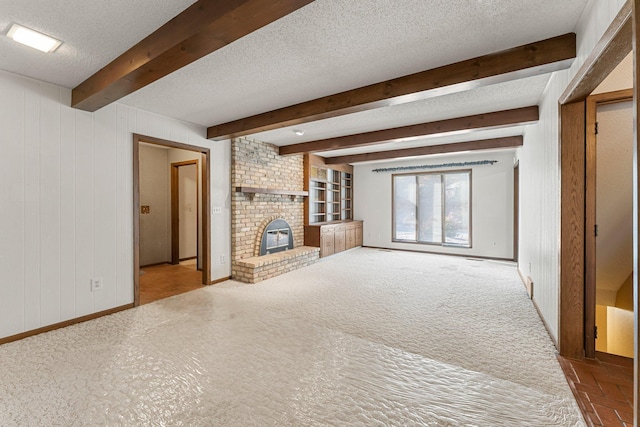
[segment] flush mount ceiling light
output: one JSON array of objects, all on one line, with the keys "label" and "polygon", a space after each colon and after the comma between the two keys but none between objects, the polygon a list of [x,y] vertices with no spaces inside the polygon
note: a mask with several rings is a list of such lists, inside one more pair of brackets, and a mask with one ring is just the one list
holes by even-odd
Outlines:
[{"label": "flush mount ceiling light", "polygon": [[293,130],[294,133],[299,136],[303,136],[304,135],[304,131],[300,130]]},{"label": "flush mount ceiling light", "polygon": [[12,24],[12,25],[7,34],[7,36],[15,41],[39,50],[43,52],[48,53],[55,51],[62,43],[62,42],[43,34],[17,24]]}]

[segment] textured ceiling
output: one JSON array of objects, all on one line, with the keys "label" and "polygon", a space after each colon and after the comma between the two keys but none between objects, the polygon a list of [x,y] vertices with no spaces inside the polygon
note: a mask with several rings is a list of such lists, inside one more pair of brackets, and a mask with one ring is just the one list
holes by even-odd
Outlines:
[{"label": "textured ceiling", "polygon": [[196,0],[173,0],[169,1],[143,0],[0,0],[0,31],[4,36],[13,22],[42,32],[63,41],[61,47],[52,54],[45,54],[17,43],[6,37],[0,37],[0,68],[15,73],[69,88],[73,88],[193,3]]},{"label": "textured ceiling", "polygon": [[586,0],[541,0],[533,2],[518,0],[357,0],[316,0],[315,2],[268,26],[127,97],[124,102],[160,113],[209,126],[327,95],[501,50],[573,31]]},{"label": "textured ceiling", "polygon": [[[124,103],[146,110],[206,126],[215,125],[304,101],[574,31],[578,19],[588,0],[429,0],[317,0],[309,5],[257,31],[122,99]],[[10,22],[17,22],[62,39],[65,44],[51,56],[18,45],[5,37],[0,37],[0,68],[71,88],[78,84],[189,5],[193,0],[158,1],[154,0],[69,0],[54,2],[39,0],[1,0],[0,30],[6,34]],[[281,145],[366,131],[537,104],[549,76],[540,76],[427,100],[300,125],[306,135],[298,138],[289,127],[250,136]],[[511,134],[520,134],[523,130],[517,127]]]}]

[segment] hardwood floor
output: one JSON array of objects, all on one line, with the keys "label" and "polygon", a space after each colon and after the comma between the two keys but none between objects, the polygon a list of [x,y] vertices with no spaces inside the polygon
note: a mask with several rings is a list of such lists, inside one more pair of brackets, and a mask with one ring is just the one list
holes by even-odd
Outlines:
[{"label": "hardwood floor", "polygon": [[166,264],[155,266],[142,268],[142,273],[140,279],[140,304],[144,304],[193,290],[198,289],[203,287],[202,280],[202,272],[196,269],[195,260],[190,260],[177,265]]},{"label": "hardwood floor", "polygon": [[633,426],[633,359],[626,358],[604,353],[596,352],[596,359],[575,360],[558,356],[559,361],[588,426],[593,427],[603,426],[628,427]]}]

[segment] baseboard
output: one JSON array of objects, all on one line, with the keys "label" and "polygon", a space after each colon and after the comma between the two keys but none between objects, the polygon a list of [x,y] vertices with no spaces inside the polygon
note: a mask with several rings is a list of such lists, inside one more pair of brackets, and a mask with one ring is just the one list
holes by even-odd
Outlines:
[{"label": "baseboard", "polygon": [[533,282],[530,276],[525,277],[524,273],[517,267],[518,276],[519,275],[532,302],[546,330],[556,349],[558,349],[558,344],[556,339],[551,332],[551,330],[533,296]]},{"label": "baseboard", "polygon": [[525,276],[523,272],[518,268],[517,267],[517,271],[524,285],[528,295],[529,295],[530,299],[533,299],[534,285],[533,281],[530,276]]},{"label": "baseboard", "polygon": [[450,256],[461,257],[465,258],[486,260],[495,261],[499,261],[514,262],[512,258],[507,258],[491,257],[476,255],[457,254],[453,253],[447,253],[432,251],[405,249],[392,248],[376,246],[368,246],[362,245],[363,248],[379,249],[381,250],[396,251],[416,253],[421,253],[437,255]]},{"label": "baseboard", "polygon": [[29,337],[69,326],[91,320],[97,319],[97,318],[112,314],[132,308],[134,308],[134,303],[125,305],[95,313],[68,320],[51,325],[3,338],[0,338],[0,345],[19,340]]},{"label": "baseboard", "polygon": [[532,299],[532,302],[546,330],[556,349],[557,351],[558,349],[558,343],[555,337],[554,337],[548,324],[535,300],[536,299]]},{"label": "baseboard", "polygon": [[227,276],[229,277],[224,277],[219,279],[208,282],[207,285],[213,285],[218,284],[224,282],[225,282],[232,279],[232,276]]}]

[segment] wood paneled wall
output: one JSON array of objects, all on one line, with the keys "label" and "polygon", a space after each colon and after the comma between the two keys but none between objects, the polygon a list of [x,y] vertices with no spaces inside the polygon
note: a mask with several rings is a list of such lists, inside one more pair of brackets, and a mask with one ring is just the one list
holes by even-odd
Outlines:
[{"label": "wood paneled wall", "polygon": [[[0,338],[128,304],[133,301],[133,221],[132,134],[137,133],[212,148],[212,158],[229,152],[224,144],[213,144],[204,138],[205,128],[139,110],[120,104],[113,104],[92,114],[70,108],[70,90],[0,71],[0,160]],[[214,205],[224,206],[229,186],[228,161],[211,174],[216,187]],[[225,220],[229,218],[228,209],[217,217],[212,232],[224,241]],[[91,277],[103,277],[104,289],[98,292],[90,292]],[[229,258],[228,241],[212,251],[216,260],[223,254]],[[212,279],[229,276],[228,265],[218,265]]]},{"label": "wood paneled wall", "polygon": [[626,0],[613,0],[605,2],[592,0],[587,6],[576,28],[578,47],[577,57],[570,69],[553,73],[540,104],[540,124],[529,126],[526,131],[523,149],[518,150],[518,158],[520,162],[521,208],[519,268],[524,275],[532,278],[536,285],[534,299],[553,337],[558,338],[560,323],[559,309],[560,287],[560,197],[561,179],[559,137],[559,111],[558,100],[573,77],[587,58],[624,4]]}]

